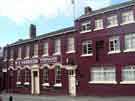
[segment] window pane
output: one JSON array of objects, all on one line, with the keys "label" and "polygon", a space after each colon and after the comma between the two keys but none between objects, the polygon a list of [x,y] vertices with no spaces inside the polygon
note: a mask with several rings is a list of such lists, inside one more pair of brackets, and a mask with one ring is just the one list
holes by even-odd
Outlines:
[{"label": "window pane", "polygon": [[94,81],[115,81],[115,68],[113,67],[106,67],[108,66],[100,67],[100,65],[97,69],[97,67],[92,68],[91,73],[91,80]]},{"label": "window pane", "polygon": [[122,81],[134,81],[135,79],[135,67],[133,66],[126,66],[122,68]]}]

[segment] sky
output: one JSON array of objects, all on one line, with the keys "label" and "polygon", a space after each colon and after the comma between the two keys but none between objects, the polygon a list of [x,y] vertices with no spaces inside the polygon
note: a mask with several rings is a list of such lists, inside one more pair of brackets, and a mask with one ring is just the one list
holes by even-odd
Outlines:
[{"label": "sky", "polygon": [[[29,38],[29,28],[30,24],[35,24],[37,27],[37,35],[41,35],[46,33],[61,29],[62,28],[73,26],[74,22],[73,10],[73,6],[71,0],[0,0],[0,46],[3,47],[8,44],[10,44],[20,39],[25,39]],[[130,0],[75,0],[75,13],[76,11],[75,16],[76,18],[83,14],[84,12],[84,7],[88,6],[92,7],[93,10],[99,9],[110,5],[115,4],[122,2],[128,1]]]}]

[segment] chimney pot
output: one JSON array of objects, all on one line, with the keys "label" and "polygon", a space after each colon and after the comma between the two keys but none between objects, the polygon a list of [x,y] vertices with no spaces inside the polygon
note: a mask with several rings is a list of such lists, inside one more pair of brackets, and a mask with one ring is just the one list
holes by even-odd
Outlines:
[{"label": "chimney pot", "polygon": [[92,8],[88,6],[86,7],[85,8],[85,15],[89,15],[92,11]]}]

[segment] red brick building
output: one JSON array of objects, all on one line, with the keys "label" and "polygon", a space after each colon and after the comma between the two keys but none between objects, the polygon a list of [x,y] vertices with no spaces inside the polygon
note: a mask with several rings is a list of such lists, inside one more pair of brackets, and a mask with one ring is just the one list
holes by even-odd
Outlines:
[{"label": "red brick building", "polygon": [[90,7],[86,7],[84,15],[75,20],[75,26],[63,29],[53,32],[45,34],[40,36],[36,36],[36,29],[35,25],[31,25],[30,30],[30,38],[25,40],[19,40],[19,41],[9,45],[4,48],[4,53],[5,59],[8,65],[8,82],[7,91],[10,92],[21,93],[38,94],[61,95],[66,95],[68,94],[73,96],[78,95],[135,95],[134,91],[135,89],[135,32],[135,1],[129,1],[124,3],[123,3],[104,8],[99,10],[93,11]]}]

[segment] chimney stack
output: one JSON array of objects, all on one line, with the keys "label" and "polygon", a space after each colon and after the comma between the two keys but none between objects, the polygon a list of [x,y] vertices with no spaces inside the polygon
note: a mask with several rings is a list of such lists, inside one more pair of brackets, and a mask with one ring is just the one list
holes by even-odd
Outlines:
[{"label": "chimney stack", "polygon": [[29,38],[31,39],[36,38],[36,25],[32,24],[30,26]]},{"label": "chimney stack", "polygon": [[85,15],[89,15],[92,11],[92,8],[88,6],[86,7],[85,8]]}]

